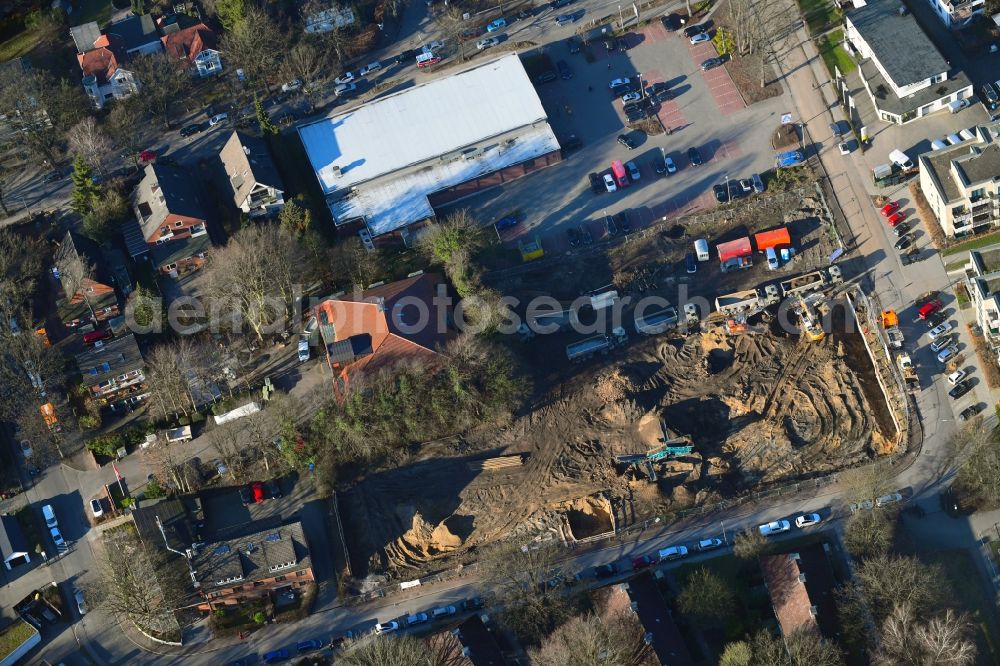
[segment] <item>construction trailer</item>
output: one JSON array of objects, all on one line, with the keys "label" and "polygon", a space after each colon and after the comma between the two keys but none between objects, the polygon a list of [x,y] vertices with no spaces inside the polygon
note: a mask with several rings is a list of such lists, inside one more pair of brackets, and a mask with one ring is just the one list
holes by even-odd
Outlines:
[{"label": "construction trailer", "polygon": [[635,321],[635,329],[638,334],[645,335],[654,335],[661,334],[677,325],[679,319],[677,310],[672,305],[665,308],[642,316],[636,316]]},{"label": "construction trailer", "polygon": [[816,291],[827,285],[843,282],[842,274],[839,267],[831,266],[825,270],[821,269],[779,282],[783,297],[787,297],[811,291]]},{"label": "construction trailer", "polygon": [[792,241],[787,226],[783,226],[776,229],[760,232],[754,235],[754,241],[758,252],[764,253],[768,248],[774,248],[792,246]]},{"label": "construction trailer", "polygon": [[772,284],[752,289],[723,295],[716,298],[716,310],[726,316],[731,316],[741,312],[747,317],[753,316],[768,306],[778,303],[780,299],[778,288]]},{"label": "construction trailer", "polygon": [[726,272],[748,268],[752,266],[752,249],[751,242],[749,237],[744,237],[731,241],[717,244],[717,250],[720,262],[720,267],[723,272]]},{"label": "construction trailer", "polygon": [[618,327],[613,330],[611,335],[597,335],[589,337],[566,346],[566,353],[569,360],[575,362],[581,362],[590,358],[597,354],[606,354],[611,350],[623,344],[628,340],[624,328]]}]

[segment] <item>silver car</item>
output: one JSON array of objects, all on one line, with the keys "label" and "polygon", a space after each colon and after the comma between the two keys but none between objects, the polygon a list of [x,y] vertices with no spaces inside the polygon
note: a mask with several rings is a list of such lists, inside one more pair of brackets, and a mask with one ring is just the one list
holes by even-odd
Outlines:
[{"label": "silver car", "polygon": [[789,521],[785,520],[778,520],[780,521],[775,521],[759,526],[760,533],[765,536],[769,536],[789,531],[791,527]]},{"label": "silver car", "polygon": [[950,360],[957,356],[959,350],[956,345],[952,345],[938,353],[937,358],[940,363],[945,364]]}]

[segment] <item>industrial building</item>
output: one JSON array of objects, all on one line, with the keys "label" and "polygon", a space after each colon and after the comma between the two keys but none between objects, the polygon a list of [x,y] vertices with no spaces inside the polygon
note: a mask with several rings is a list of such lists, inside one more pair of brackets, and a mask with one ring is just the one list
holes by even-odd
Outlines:
[{"label": "industrial building", "polygon": [[298,132],[338,230],[358,234],[367,245],[410,241],[413,226],[435,216],[435,208],[561,161],[560,148],[538,96],[517,54],[510,54],[466,70],[382,97],[341,113],[300,127]]}]

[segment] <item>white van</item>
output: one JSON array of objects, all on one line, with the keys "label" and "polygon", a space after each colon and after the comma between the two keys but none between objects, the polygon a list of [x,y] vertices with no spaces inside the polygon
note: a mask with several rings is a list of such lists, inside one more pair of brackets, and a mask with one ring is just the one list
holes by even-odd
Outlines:
[{"label": "white van", "polygon": [[911,159],[902,151],[898,149],[895,149],[889,153],[889,159],[903,169],[912,169],[914,165]]},{"label": "white van", "polygon": [[697,239],[694,244],[696,254],[699,261],[708,261],[710,257],[709,252],[709,247],[707,241],[704,239]]},{"label": "white van", "polygon": [[775,270],[779,268],[779,263],[777,255],[774,247],[768,247],[765,252],[767,261],[768,268],[771,270]]},{"label": "white van", "polygon": [[42,507],[42,511],[47,527],[54,528],[58,526],[57,520],[54,514],[54,511],[51,505],[47,504]]}]

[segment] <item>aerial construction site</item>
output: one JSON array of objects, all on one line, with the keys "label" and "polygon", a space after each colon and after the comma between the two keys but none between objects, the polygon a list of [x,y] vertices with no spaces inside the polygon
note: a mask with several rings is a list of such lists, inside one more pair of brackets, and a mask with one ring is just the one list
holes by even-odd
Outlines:
[{"label": "aerial construction site", "polygon": [[[837,247],[826,226],[824,209],[809,196],[797,196],[786,205],[732,212],[711,227],[673,225],[608,251],[561,258],[560,264],[496,277],[493,286],[524,301],[545,294],[566,302],[590,294],[578,317],[623,298],[656,295],[671,304],[639,318],[627,310],[621,327],[598,335],[608,342],[602,347],[580,345],[594,337],[563,329],[554,334],[511,336],[509,344],[532,374],[534,392],[527,406],[507,424],[487,425],[449,440],[425,444],[402,467],[371,474],[339,497],[354,575],[385,573],[407,576],[452,557],[462,561],[470,549],[511,535],[523,541],[579,541],[610,533],[649,518],[743,494],[773,484],[806,479],[874,459],[901,445],[845,294],[850,278],[826,260]],[[763,252],[761,230],[783,226],[793,251]],[[696,273],[686,270],[686,255],[703,239],[720,250],[717,257],[700,256]],[[724,243],[754,237],[748,248],[727,271]],[[687,307],[676,298],[680,286],[712,307]]]}]

